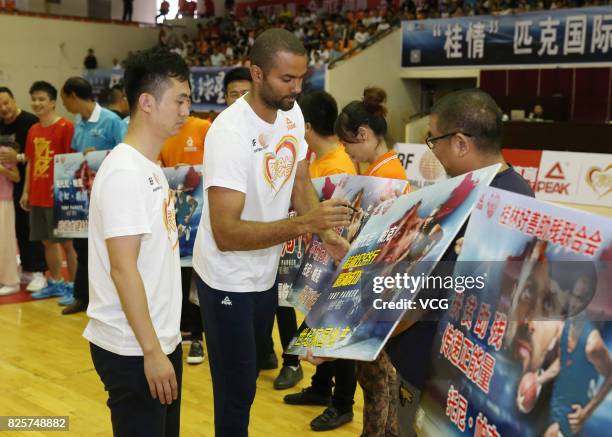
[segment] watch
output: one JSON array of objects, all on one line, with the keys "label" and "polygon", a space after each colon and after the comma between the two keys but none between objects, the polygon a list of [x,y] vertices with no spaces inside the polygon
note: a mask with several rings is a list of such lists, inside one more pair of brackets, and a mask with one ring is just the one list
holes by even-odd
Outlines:
[{"label": "watch", "polygon": [[25,163],[25,157],[24,153],[20,153],[18,154],[17,155],[17,161],[20,163]]}]

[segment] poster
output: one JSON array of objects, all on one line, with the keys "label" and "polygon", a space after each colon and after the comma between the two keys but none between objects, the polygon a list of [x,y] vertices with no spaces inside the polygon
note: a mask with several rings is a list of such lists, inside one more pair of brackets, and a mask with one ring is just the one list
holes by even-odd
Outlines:
[{"label": "poster", "polygon": [[87,238],[88,232],[88,218],[89,198],[95,176],[104,158],[108,155],[109,151],[95,151],[85,154],[81,153],[59,154],[54,156],[54,215],[56,223],[55,237],[63,238]]},{"label": "poster", "polygon": [[[424,278],[436,265],[469,215],[476,202],[479,188],[490,183],[500,166],[496,165],[459,176],[379,204],[368,212],[370,217],[351,244],[350,250],[334,271],[324,270],[319,276],[325,280],[315,284],[320,294],[308,314],[305,323],[288,347],[286,353],[303,354],[310,350],[316,356],[372,361],[376,358],[396,325],[408,309],[414,309],[411,303],[421,288],[421,282],[406,282],[406,277]],[[316,272],[307,275],[311,283]]]},{"label": "poster", "polygon": [[612,264],[612,220],[539,201],[528,197],[488,187],[481,195],[469,221],[462,250],[454,272],[455,277],[487,276],[482,290],[454,294],[452,304],[439,323],[437,336],[433,349],[433,375],[426,384],[414,425],[419,436],[539,436],[606,435],[612,427],[612,362],[609,357],[612,346]]},{"label": "poster", "polygon": [[[310,244],[311,236],[305,234],[284,243],[281,252],[281,257],[279,262],[278,275],[279,305],[287,307],[292,305],[286,300],[292,289],[295,278],[302,264],[302,262]],[[346,175],[340,174],[330,176],[312,179],[313,185],[321,200],[326,200],[331,198],[337,184]],[[290,207],[289,217],[294,217],[298,214]]]},{"label": "poster", "polygon": [[182,267],[188,267],[192,266],[192,262],[193,248],[202,211],[203,194],[202,175],[202,165],[192,166],[182,166],[163,168],[163,170],[174,198],[176,214],[176,221],[179,240],[179,247]]},{"label": "poster", "polygon": [[[355,239],[375,209],[383,205],[387,205],[394,199],[403,193],[407,186],[406,181],[374,177],[345,175],[338,182],[331,197],[348,199],[355,210],[351,223],[347,228],[340,230],[341,234],[350,242]],[[333,260],[326,253],[323,242],[315,235],[312,239],[301,266],[295,277],[292,289],[287,299],[290,304],[304,314],[307,314],[329,281],[335,270]],[[322,193],[325,197],[331,188],[330,184],[326,183],[322,189]]]}]

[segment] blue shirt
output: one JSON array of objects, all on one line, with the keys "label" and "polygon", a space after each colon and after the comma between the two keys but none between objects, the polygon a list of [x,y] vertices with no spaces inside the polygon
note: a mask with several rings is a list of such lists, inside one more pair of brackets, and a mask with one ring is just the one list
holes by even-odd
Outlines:
[{"label": "blue shirt", "polygon": [[75,130],[71,146],[74,151],[81,152],[89,148],[93,148],[97,150],[109,150],[113,148],[122,141],[127,130],[126,126],[121,120],[119,116],[111,111],[102,107],[96,103],[94,110],[88,120],[83,120],[81,116],[77,115],[75,123]]}]

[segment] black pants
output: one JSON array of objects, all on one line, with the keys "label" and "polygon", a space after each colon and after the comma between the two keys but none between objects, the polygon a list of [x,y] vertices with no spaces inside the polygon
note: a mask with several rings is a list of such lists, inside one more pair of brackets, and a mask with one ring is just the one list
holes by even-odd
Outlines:
[{"label": "black pants", "polygon": [[47,269],[43,243],[30,241],[29,212],[23,210],[19,204],[17,197],[14,202],[15,216],[16,236],[18,244],[21,262],[22,270],[28,272],[45,272]]},{"label": "black pants", "polygon": [[[278,325],[279,334],[283,350],[286,350],[289,344],[296,334],[297,332],[297,322],[295,310],[291,307],[278,306],[276,313],[276,318]],[[298,356],[294,355],[283,354],[283,366],[298,366],[299,362]],[[274,344],[272,339],[270,336],[270,345],[269,350],[272,354],[274,350]]]},{"label": "black pants", "polygon": [[110,410],[114,437],[178,437],[180,429],[180,416],[182,365],[182,351],[180,343],[173,353],[168,356],[174,368],[178,385],[178,399],[169,405],[162,405],[159,400],[152,398],[144,372],[143,356],[123,356],[112,353],[90,343],[91,356],[96,370],[102,381],[109,396],[107,403]]},{"label": "black pants", "polygon": [[[338,359],[338,360],[323,363],[317,366],[316,371],[312,378],[311,386],[314,391],[325,396],[332,396],[332,405],[342,412],[351,411],[354,403],[354,399],[357,383],[355,361],[353,360]],[[334,386],[333,379],[335,379],[335,388]]]},{"label": "black pants", "polygon": [[133,7],[132,1],[124,1],[124,9],[122,19],[122,21],[132,21]]},{"label": "black pants", "polygon": [[88,305],[89,302],[89,294],[88,271],[88,238],[73,238],[73,244],[77,257],[77,267],[74,284],[74,297]]},{"label": "black pants", "polygon": [[278,303],[278,294],[276,285],[269,290],[262,292],[225,292],[211,288],[196,276],[199,297],[213,386],[215,425],[215,437],[247,437],[250,411],[255,395],[258,370],[268,353],[268,348],[274,317]]},{"label": "black pants", "polygon": [[181,267],[182,291],[183,295],[181,317],[181,331],[192,333],[192,339],[202,341],[202,334],[203,330],[202,325],[202,321],[199,307],[191,302],[189,299],[191,282],[193,270],[191,267]]}]

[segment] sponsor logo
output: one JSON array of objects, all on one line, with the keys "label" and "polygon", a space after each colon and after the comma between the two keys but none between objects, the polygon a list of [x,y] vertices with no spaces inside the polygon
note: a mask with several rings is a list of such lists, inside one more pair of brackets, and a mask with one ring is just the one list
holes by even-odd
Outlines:
[{"label": "sponsor logo", "polygon": [[290,119],[287,116],[286,119],[286,125],[288,130],[292,130],[292,129],[296,128],[296,124]]},{"label": "sponsor logo", "polygon": [[569,196],[569,192],[570,182],[559,182],[567,180],[566,179],[560,162],[556,162],[545,175],[544,179],[552,179],[558,181],[552,181],[538,180],[535,184],[535,192],[543,192],[549,194],[555,194]]},{"label": "sponsor logo", "polygon": [[612,192],[612,164],[611,164],[604,168],[593,166],[587,170],[585,178],[587,183],[592,190],[601,198]]},{"label": "sponsor logo", "polygon": [[226,296],[221,302],[222,305],[228,306],[232,306],[232,302],[228,296]]}]

